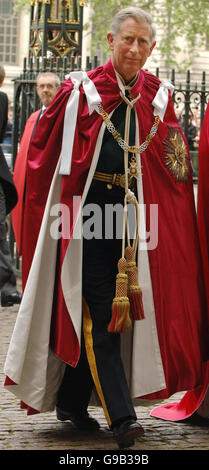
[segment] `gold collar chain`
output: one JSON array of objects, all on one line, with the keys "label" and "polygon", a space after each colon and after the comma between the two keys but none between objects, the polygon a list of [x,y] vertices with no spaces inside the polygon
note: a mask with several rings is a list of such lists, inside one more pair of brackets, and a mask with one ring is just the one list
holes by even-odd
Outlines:
[{"label": "gold collar chain", "polygon": [[139,147],[135,146],[129,146],[127,142],[123,139],[119,132],[116,129],[114,125],[110,119],[108,113],[104,110],[102,105],[100,103],[98,106],[99,115],[100,114],[109,132],[111,133],[118,144],[124,151],[129,152],[133,154],[141,153],[146,150],[153,137],[154,137],[157,131],[159,123],[160,123],[160,117],[158,116],[155,117],[154,123],[151,129],[149,134],[146,138],[145,140]]}]

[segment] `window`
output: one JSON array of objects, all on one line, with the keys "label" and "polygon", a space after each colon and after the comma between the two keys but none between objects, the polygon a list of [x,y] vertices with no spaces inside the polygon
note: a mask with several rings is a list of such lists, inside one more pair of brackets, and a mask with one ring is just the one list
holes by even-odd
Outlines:
[{"label": "window", "polygon": [[14,2],[11,0],[0,0],[0,63],[5,64],[15,65],[18,59],[17,54],[18,48],[17,50],[18,41],[19,19],[18,15],[14,13],[13,8]]}]

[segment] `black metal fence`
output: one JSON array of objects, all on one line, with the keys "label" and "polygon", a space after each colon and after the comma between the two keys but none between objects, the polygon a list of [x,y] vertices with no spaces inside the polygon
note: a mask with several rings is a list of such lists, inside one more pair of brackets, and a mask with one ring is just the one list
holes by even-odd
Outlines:
[{"label": "black metal fence", "polygon": [[[82,69],[82,60],[80,56],[75,67],[74,57],[62,59],[58,57],[55,62],[54,58],[48,59],[44,58],[42,59],[37,58],[35,62],[31,59],[28,64],[26,58],[24,61],[23,71],[21,75],[14,79],[13,121],[11,136],[10,148],[7,147],[8,152],[11,156],[11,163],[13,168],[18,149],[18,145],[24,130],[25,124],[30,114],[39,108],[40,104],[38,96],[36,92],[36,78],[39,72],[51,71],[56,73],[59,77],[61,81],[65,81],[65,75],[77,68]],[[180,77],[182,81],[179,81],[179,75],[175,74],[175,70],[171,70],[169,80],[175,87],[173,98],[176,113],[185,135],[189,143],[194,167],[198,172],[198,141],[202,123],[206,107],[209,100],[209,78],[206,77],[206,72],[203,71],[197,82],[188,70],[185,75]],[[94,57],[92,61],[87,56],[84,69],[89,70],[96,67],[98,63],[97,57]],[[196,134],[193,142],[190,146],[190,120],[196,128]],[[157,68],[155,72],[160,79],[164,78],[163,73]]]},{"label": "black metal fence", "polygon": [[[48,71],[55,72],[59,77],[64,82],[66,74],[76,69],[82,69],[89,70],[94,68],[99,64],[96,56],[92,61],[87,56],[85,65],[83,66],[81,57],[78,57],[75,65],[74,57],[66,57],[62,59],[58,57],[49,59],[46,58],[36,59],[35,63],[31,58],[28,63],[25,58],[24,63],[23,70],[20,76],[14,79],[13,121],[12,128],[8,133],[10,132],[10,143],[8,143],[9,133],[7,136],[7,148],[6,155],[9,165],[13,168],[18,150],[18,146],[27,120],[31,113],[37,110],[40,106],[39,98],[36,92],[36,78],[39,72],[44,72]],[[188,70],[179,82],[179,76],[172,70],[169,77],[165,75],[157,68],[155,74],[161,79],[167,78],[174,86],[173,101],[178,118],[189,144],[192,162],[194,183],[198,180],[198,146],[200,133],[203,119],[207,104],[209,100],[209,80],[204,71],[198,81],[193,76]],[[13,256],[16,260],[16,265],[19,269],[19,261],[17,256],[14,252],[15,243],[12,228],[10,228],[10,245]],[[193,137],[190,136],[192,125]],[[5,142],[3,145],[5,151]]]}]

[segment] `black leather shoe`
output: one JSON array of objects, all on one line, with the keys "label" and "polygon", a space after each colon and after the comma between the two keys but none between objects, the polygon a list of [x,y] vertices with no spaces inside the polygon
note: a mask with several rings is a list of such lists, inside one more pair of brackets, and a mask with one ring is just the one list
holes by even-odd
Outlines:
[{"label": "black leather shoe", "polygon": [[3,307],[7,307],[12,306],[15,304],[20,304],[22,298],[22,294],[18,291],[11,293],[5,292],[7,291],[1,293],[1,306]]},{"label": "black leather shoe", "polygon": [[134,439],[144,434],[144,431],[142,427],[139,423],[134,420],[127,420],[129,421],[124,421],[124,422],[117,426],[113,427],[113,436],[117,443],[120,449],[122,449],[130,447],[134,445]]},{"label": "black leather shoe", "polygon": [[78,413],[74,412],[70,412],[62,410],[61,409],[57,407],[56,409],[57,415],[57,419],[61,421],[71,421],[78,429],[83,430],[88,430],[95,431],[99,429],[100,427],[99,423],[93,418],[89,415],[87,411]]},{"label": "black leather shoe", "polygon": [[197,412],[194,412],[192,415],[184,420],[183,421],[193,425],[195,425],[209,427],[209,417],[204,417],[200,416]]}]

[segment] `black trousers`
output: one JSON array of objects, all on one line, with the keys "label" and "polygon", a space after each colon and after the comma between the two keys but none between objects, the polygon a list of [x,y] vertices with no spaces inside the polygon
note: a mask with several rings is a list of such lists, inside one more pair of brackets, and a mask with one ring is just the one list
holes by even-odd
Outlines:
[{"label": "black trousers", "polygon": [[131,400],[120,354],[120,334],[109,333],[107,329],[111,318],[112,310],[112,301],[115,295],[115,287],[116,275],[118,271],[117,264],[121,254],[121,239],[98,239],[94,238],[90,240],[84,239],[83,246],[83,296],[88,307],[88,314],[83,316],[83,332],[81,347],[81,356],[75,369],[67,365],[64,377],[58,395],[57,406],[66,411],[87,409],[93,387],[95,385],[102,404],[107,421],[110,426],[128,417],[136,418],[135,411]]}]

